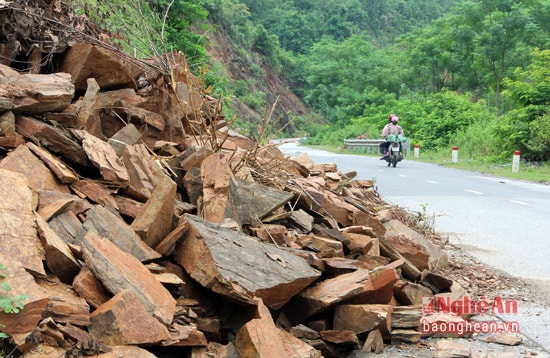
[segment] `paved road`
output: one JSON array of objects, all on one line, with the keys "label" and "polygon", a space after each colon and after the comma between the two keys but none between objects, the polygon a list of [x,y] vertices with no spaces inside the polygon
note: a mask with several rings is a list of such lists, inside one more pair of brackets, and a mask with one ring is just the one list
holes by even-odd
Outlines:
[{"label": "paved road", "polygon": [[340,171],[356,170],[358,174],[357,179],[375,179],[379,192],[387,201],[414,211],[426,212],[430,216],[435,216],[436,231],[449,235],[453,243],[460,245],[484,262],[518,277],[538,279],[550,279],[550,185],[528,183],[457,170],[411,160],[404,160],[395,168],[387,167],[386,163],[375,157],[336,154],[305,147],[300,147],[293,143],[287,143],[280,146],[281,150],[289,155],[306,151],[315,163],[333,162],[337,164]]},{"label": "paved road", "polygon": [[[295,143],[286,143],[278,146],[284,153],[292,155],[306,152],[315,163],[336,163],[340,171],[356,170],[358,174],[357,179],[375,179],[378,190],[386,201],[413,211],[419,211],[435,218],[436,231],[448,237],[452,243],[462,247],[476,258],[485,263],[519,278],[531,279],[546,296],[550,295],[550,185],[537,184],[500,178],[442,167],[411,160],[404,160],[395,168],[387,167],[386,163],[375,157],[336,154],[305,147],[300,147]],[[521,331],[550,352],[550,298],[543,302],[528,298],[522,302],[519,315],[515,318],[520,323]]]}]

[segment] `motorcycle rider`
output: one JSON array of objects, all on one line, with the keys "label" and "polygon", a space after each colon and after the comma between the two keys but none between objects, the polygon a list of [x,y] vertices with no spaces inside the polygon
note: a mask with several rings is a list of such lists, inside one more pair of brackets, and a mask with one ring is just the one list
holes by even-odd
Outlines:
[{"label": "motorcycle rider", "polygon": [[[404,135],[404,132],[401,126],[397,124],[400,119],[394,114],[389,115],[389,123],[385,125],[381,133],[381,135],[385,140],[389,134],[398,135]],[[380,144],[380,153],[384,155],[379,160],[384,160],[389,155],[388,150],[390,142],[386,141]],[[400,156],[402,156],[402,147],[400,142]]]}]

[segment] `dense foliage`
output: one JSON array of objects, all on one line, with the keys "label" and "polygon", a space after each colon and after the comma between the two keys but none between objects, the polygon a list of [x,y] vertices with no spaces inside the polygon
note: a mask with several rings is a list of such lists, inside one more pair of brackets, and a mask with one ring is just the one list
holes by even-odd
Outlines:
[{"label": "dense foliage", "polygon": [[[550,0],[391,0],[387,1],[333,0],[133,0],[133,7],[123,3],[124,13],[115,13],[112,8],[116,1],[95,0],[101,18],[111,20],[114,30],[123,30],[124,26],[145,27],[146,35],[137,31],[136,42],[163,48],[182,50],[199,64],[207,61],[200,31],[207,31],[198,25],[209,22],[225,30],[246,61],[255,64],[250,82],[233,83],[217,76],[209,79],[214,86],[246,99],[250,105],[261,106],[266,95],[252,89],[254,78],[265,76],[259,64],[269,64],[282,76],[291,90],[303,99],[317,116],[309,121],[301,119],[299,123],[314,143],[340,143],[343,138],[364,134],[377,137],[390,112],[398,114],[409,137],[429,149],[454,145],[469,148],[472,155],[482,153],[493,159],[508,158],[514,150],[521,150],[524,158],[535,160],[549,160],[548,79],[550,36]],[[136,13],[148,20],[136,25]]]},{"label": "dense foliage", "polygon": [[250,10],[254,22],[262,24],[271,33],[278,37],[283,48],[296,54],[303,54],[308,53],[310,48],[321,41],[325,36],[335,41],[343,41],[354,35],[364,35],[375,39],[378,44],[390,43],[396,36],[410,31],[419,26],[425,25],[445,12],[455,0],[418,0],[414,1],[398,0],[376,1],[341,0],[241,0]]},{"label": "dense foliage", "polygon": [[504,81],[508,94],[517,106],[503,115],[496,130],[498,137],[503,139],[505,146],[519,149],[525,153],[531,153],[536,159],[547,160],[550,156],[550,50],[541,51],[536,48],[533,53],[533,61],[524,69],[516,68],[512,76]]},{"label": "dense foliage", "polygon": [[[508,158],[514,150],[521,150],[524,158],[536,160],[549,160],[548,103],[533,103],[535,98],[546,98],[544,69],[549,67],[548,59],[535,49],[548,50],[550,43],[550,0],[399,1],[376,2],[353,0],[300,1],[296,0],[211,0],[217,7],[215,13],[224,8],[235,17],[235,9],[241,9],[239,22],[222,15],[226,27],[241,35],[234,37],[236,44],[261,52],[266,62],[282,65],[280,71],[293,91],[324,119],[325,124],[311,123],[307,128],[312,143],[334,144],[363,133],[376,138],[390,113],[397,113],[410,138],[428,149],[459,145],[465,154],[476,156],[481,154],[493,160]],[[259,32],[245,29],[261,28],[269,51],[251,45]]]}]

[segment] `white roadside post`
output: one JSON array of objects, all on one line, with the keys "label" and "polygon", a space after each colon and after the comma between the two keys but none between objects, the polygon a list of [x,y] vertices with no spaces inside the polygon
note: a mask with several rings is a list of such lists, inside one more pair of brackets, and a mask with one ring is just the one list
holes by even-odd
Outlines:
[{"label": "white roadside post", "polygon": [[519,172],[520,158],[520,152],[521,151],[517,150],[514,152],[512,166],[512,171],[513,173],[517,173]]},{"label": "white roadside post", "polygon": [[415,158],[419,158],[419,146],[420,145],[416,144],[414,146],[414,156]]},{"label": "white roadside post", "polygon": [[452,163],[457,163],[458,161],[458,148],[457,146],[453,146],[452,151]]}]

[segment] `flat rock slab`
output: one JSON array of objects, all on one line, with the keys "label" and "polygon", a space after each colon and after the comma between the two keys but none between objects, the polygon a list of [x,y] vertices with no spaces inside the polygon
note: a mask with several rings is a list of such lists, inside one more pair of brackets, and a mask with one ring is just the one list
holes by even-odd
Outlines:
[{"label": "flat rock slab", "polygon": [[0,162],[0,167],[15,172],[22,174],[26,179],[30,188],[37,193],[43,190],[54,190],[62,192],[69,193],[68,187],[60,182],[54,175],[50,169],[35,155],[31,151],[27,146],[19,146],[14,150],[5,158]]},{"label": "flat rock slab", "polygon": [[222,227],[193,215],[185,214],[189,227],[185,238],[176,255],[179,262],[194,279],[207,288],[231,299],[250,304],[255,304],[255,297],[262,298],[265,304],[272,309],[277,309],[283,306],[293,296],[305,288],[320,276],[320,272],[312,268],[304,259],[270,244],[266,244],[240,232]]},{"label": "flat rock slab", "polygon": [[65,184],[69,184],[78,180],[78,176],[71,168],[66,165],[60,160],[48,151],[30,142],[26,143],[26,145],[32,152],[42,160],[61,182]]},{"label": "flat rock slab", "polygon": [[160,258],[162,256],[144,243],[140,238],[123,219],[101,206],[95,206],[87,211],[87,215],[83,225],[86,230],[94,232],[100,236],[108,239],[116,245],[122,250],[132,255],[142,262],[149,261]]},{"label": "flat rock slab", "polygon": [[99,236],[91,232],[88,232],[82,242],[84,250],[83,251],[84,260],[94,274],[112,294],[117,294],[125,290],[131,290],[135,293],[137,298],[149,313],[155,316],[165,324],[171,324],[175,311],[176,301],[172,296],[143,264],[133,256],[123,251],[110,241]]},{"label": "flat rock slab", "polygon": [[[70,74],[64,73],[56,73],[47,75],[39,74],[26,74],[20,75],[16,72],[12,71],[2,71],[3,75],[0,78],[0,112],[11,110],[16,113],[38,113],[54,111],[61,111],[67,108],[70,104],[75,92],[75,88],[72,84]],[[3,69],[7,67],[3,65],[0,65]]]},{"label": "flat rock slab", "polygon": [[100,339],[102,343],[109,345],[153,344],[169,339],[169,335],[168,328],[150,315],[139,301],[133,291],[129,290],[125,290],[120,292],[111,299],[96,309],[90,316],[91,324],[89,328],[90,332]]},{"label": "flat rock slab", "polygon": [[36,201],[25,177],[21,174],[0,168],[0,252],[22,263],[25,268],[37,276],[42,277],[46,275],[43,263],[45,256],[44,249],[37,233],[35,218],[33,211],[36,206]]},{"label": "flat rock slab", "polygon": [[389,266],[373,271],[359,269],[353,272],[344,274],[328,279],[324,280],[317,284],[307,288],[294,297],[286,307],[284,311],[290,321],[294,324],[299,323],[308,318],[320,312],[326,311],[340,303],[348,302],[360,304],[365,303],[383,303],[375,301],[389,301],[392,293],[391,289],[398,277],[395,269]]},{"label": "flat rock slab", "polygon": [[286,204],[295,196],[289,192],[285,192],[252,182],[247,182],[231,178],[230,183],[230,196],[232,204],[236,209],[239,219],[240,225],[256,225],[260,224],[260,219]]},{"label": "flat rock slab", "polygon": [[16,125],[19,132],[27,138],[38,142],[53,154],[59,154],[70,161],[83,166],[87,166],[91,165],[87,156],[81,145],[64,131],[57,127],[27,116],[16,116]]}]

